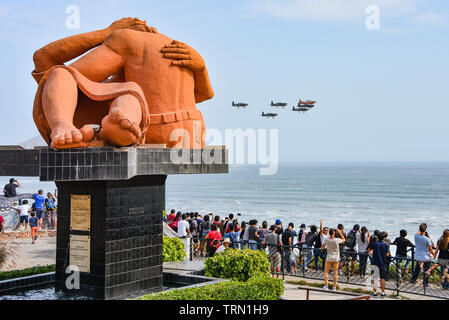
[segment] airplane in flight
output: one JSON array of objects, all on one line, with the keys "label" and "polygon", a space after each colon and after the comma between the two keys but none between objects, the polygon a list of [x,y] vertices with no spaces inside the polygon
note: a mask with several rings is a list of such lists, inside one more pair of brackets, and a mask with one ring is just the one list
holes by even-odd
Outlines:
[{"label": "airplane in flight", "polygon": [[298,103],[298,107],[304,107],[313,108],[316,102],[317,101],[309,100],[303,101],[300,99]]},{"label": "airplane in flight", "polygon": [[281,107],[283,108],[287,106],[287,103],[284,103],[280,102],[274,103],[272,100],[271,102],[271,106],[274,107]]},{"label": "airplane in flight", "polygon": [[239,108],[241,107],[245,108],[249,105],[246,103],[235,103],[233,100],[232,102],[232,106],[235,107]]},{"label": "airplane in flight", "polygon": [[261,116],[263,117],[275,119],[273,118],[277,117],[278,114],[276,113],[265,113],[263,111]]},{"label": "airplane in flight", "polygon": [[309,110],[311,108],[307,107],[304,107],[302,106],[297,108],[293,107],[292,110],[292,111],[305,112]]}]

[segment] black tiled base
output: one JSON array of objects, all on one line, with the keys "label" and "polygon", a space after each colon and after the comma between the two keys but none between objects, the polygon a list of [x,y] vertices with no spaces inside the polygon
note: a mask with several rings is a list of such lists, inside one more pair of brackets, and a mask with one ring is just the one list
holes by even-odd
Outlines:
[{"label": "black tiled base", "polygon": [[[161,290],[163,278],[162,271],[162,212],[165,207],[165,185],[166,175],[156,175],[154,176],[138,176],[129,180],[56,182],[59,194],[58,205],[57,255],[56,268],[56,290],[99,299],[112,299],[129,295],[138,291],[152,289]],[[71,234],[76,235],[90,235],[91,241],[90,273],[80,273],[80,290],[68,290],[65,285],[66,277],[65,269],[69,264],[69,246]],[[91,232],[75,231],[70,230],[70,195],[91,195]],[[129,210],[133,208],[145,208],[143,212]]]}]

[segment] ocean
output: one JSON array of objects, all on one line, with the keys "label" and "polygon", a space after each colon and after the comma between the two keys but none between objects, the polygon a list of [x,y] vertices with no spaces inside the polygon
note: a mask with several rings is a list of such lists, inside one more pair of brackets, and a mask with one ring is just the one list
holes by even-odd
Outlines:
[{"label": "ocean", "polygon": [[[388,232],[390,240],[394,240],[401,229],[406,229],[412,241],[420,223],[425,222],[432,240],[437,241],[445,228],[449,228],[449,163],[444,162],[426,163],[328,163],[280,163],[277,175],[267,176],[259,175],[259,166],[232,166],[229,174],[205,175],[168,175],[166,186],[166,203],[167,211],[173,208],[178,211],[187,212],[213,213],[222,217],[226,216],[230,213],[241,213],[240,221],[252,219],[257,219],[260,223],[265,219],[270,226],[278,217],[286,225],[290,222],[294,222],[296,231],[301,223],[319,225],[319,219],[324,219],[324,226],[335,227],[341,222],[348,232],[355,223],[367,227],[371,232],[377,229]],[[18,178],[23,185],[21,192],[34,192],[39,188],[52,192],[55,188],[55,183],[41,183],[35,178]],[[3,177],[5,184],[10,177]]]},{"label": "ocean", "polygon": [[407,230],[411,241],[421,222],[427,223],[430,236],[435,242],[441,235],[444,228],[449,228],[449,163],[323,163],[280,164],[278,174],[270,176],[258,175],[258,166],[232,167],[228,175],[168,176],[166,188],[166,206],[183,212],[190,211],[205,213],[212,212],[221,216],[226,216],[230,213],[242,213],[241,220],[257,219],[260,223],[265,219],[270,226],[279,217],[285,226],[290,222],[294,222],[296,231],[301,223],[319,225],[319,219],[323,219],[324,226],[335,227],[341,222],[347,231],[351,230],[354,224],[365,226],[372,232],[376,229],[387,232],[393,241],[401,229]]}]

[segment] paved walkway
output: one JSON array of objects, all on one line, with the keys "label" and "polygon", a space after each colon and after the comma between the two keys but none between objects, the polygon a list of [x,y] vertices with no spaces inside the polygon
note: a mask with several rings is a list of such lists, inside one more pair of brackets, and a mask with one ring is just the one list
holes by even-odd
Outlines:
[{"label": "paved walkway", "polygon": [[189,260],[183,260],[185,261],[173,262],[164,262],[163,265],[163,271],[182,273],[188,274],[200,272],[204,270],[204,263],[188,261]]},{"label": "paved walkway", "polygon": [[[285,278],[286,282],[284,282],[285,288],[283,299],[290,300],[306,300],[306,290],[301,290],[297,288],[300,286],[302,287],[307,286],[313,288],[317,288],[310,284],[323,284],[323,281],[299,277],[292,277],[286,276]],[[378,288],[378,297],[371,297],[370,300],[444,300],[427,296],[418,295],[401,292],[398,298],[396,295],[396,291],[386,290],[387,297],[380,297],[380,288]],[[330,293],[310,292],[310,300],[334,300],[351,298],[351,296],[337,295]],[[338,283],[340,293],[343,292],[345,288],[352,289],[361,289],[365,291],[372,291],[372,287],[361,286],[350,284]],[[304,281],[308,284],[294,284],[288,282],[297,282],[301,280]],[[369,293],[360,293],[360,295],[366,295]],[[332,284],[331,280],[329,284]]]},{"label": "paved walkway", "polygon": [[1,269],[1,271],[14,270],[18,270],[35,266],[40,265],[44,265],[55,264],[56,260],[56,237],[51,237],[47,238],[38,238],[35,244],[31,244],[31,238],[20,239],[16,239],[12,242],[17,245],[19,249],[17,259],[14,267],[12,267]]}]

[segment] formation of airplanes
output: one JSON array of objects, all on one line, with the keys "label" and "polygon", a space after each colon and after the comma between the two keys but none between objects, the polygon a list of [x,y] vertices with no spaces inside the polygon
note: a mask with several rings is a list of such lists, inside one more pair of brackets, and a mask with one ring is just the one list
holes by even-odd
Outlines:
[{"label": "formation of airplanes", "polygon": [[[299,99],[296,109],[295,106],[292,107],[292,111],[301,112],[305,112],[311,109],[315,106],[316,102],[316,101],[311,100],[307,100],[303,101],[303,100]],[[278,108],[280,107],[285,108],[288,104],[284,102],[279,102],[273,103],[275,102],[271,101],[271,105],[269,106]],[[262,112],[261,116],[267,118],[271,118],[273,119],[279,115],[277,113],[273,113],[267,112],[269,113]],[[239,107],[246,108],[248,105],[248,103],[241,103],[243,102],[236,103],[232,100],[232,106],[234,107],[241,108]]]}]

